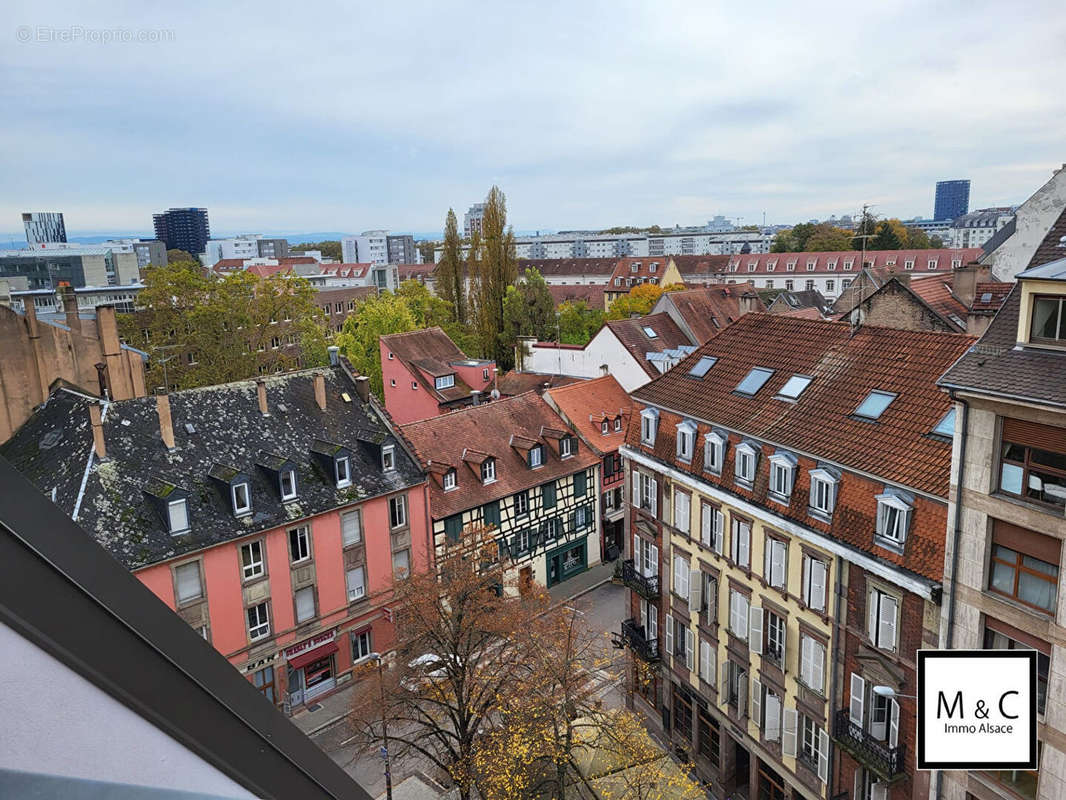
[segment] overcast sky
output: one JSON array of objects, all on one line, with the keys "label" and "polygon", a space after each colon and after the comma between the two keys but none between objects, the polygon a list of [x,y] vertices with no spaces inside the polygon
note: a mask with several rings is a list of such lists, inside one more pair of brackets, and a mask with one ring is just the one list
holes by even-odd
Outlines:
[{"label": "overcast sky", "polygon": [[[1066,160],[1066,18],[1061,0],[1012,4],[976,2],[783,3],[759,2],[448,2],[120,3],[5,2],[0,11],[3,123],[0,127],[0,231],[19,231],[21,210],[61,210],[71,231],[150,231],[152,212],[175,206],[206,206],[215,232],[408,231],[439,231],[449,205],[460,214],[495,182],[507,194],[511,223],[519,230],[638,224],[701,224],[716,214],[756,222],[792,222],[855,211],[865,201],[892,216],[931,215],[936,179],[972,178],[971,207],[1020,203]],[[153,43],[87,41],[115,28],[165,40]],[[79,41],[41,41],[69,34]]]}]

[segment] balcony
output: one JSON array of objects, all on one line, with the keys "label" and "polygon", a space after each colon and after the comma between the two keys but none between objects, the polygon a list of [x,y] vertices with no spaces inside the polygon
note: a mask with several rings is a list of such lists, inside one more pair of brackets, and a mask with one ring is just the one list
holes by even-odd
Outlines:
[{"label": "balcony", "polygon": [[903,773],[904,765],[905,747],[901,744],[892,749],[886,743],[877,739],[850,719],[849,711],[845,708],[837,711],[834,722],[833,737],[839,746],[868,768],[877,773],[880,778],[889,781]]},{"label": "balcony", "polygon": [[640,625],[638,620],[629,619],[622,622],[621,637],[623,644],[628,646],[643,660],[650,663],[659,662],[658,639],[647,639],[644,627]]},{"label": "balcony", "polygon": [[658,575],[646,576],[636,570],[633,559],[623,561],[622,570],[622,580],[625,585],[643,597],[648,600],[656,600],[660,597],[659,579]]}]

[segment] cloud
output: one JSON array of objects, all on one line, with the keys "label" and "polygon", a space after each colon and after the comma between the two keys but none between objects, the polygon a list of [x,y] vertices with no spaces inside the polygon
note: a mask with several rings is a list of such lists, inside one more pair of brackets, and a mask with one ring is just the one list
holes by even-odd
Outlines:
[{"label": "cloud", "polygon": [[[152,212],[174,205],[207,206],[215,231],[436,229],[450,206],[461,212],[497,181],[508,195],[511,220],[518,229],[574,228],[616,224],[695,224],[715,214],[785,222],[854,211],[864,202],[876,202],[881,213],[909,216],[931,212],[933,185],[938,178],[971,177],[973,206],[1021,202],[1065,160],[1061,132],[1066,100],[1054,76],[1066,75],[1065,28],[1057,2],[1030,2],[1006,15],[997,4],[890,2],[859,10],[854,5],[594,2],[519,5],[463,2],[185,4],[179,8],[130,4],[16,3],[7,9],[9,43],[0,50],[0,99],[6,112],[0,144],[9,159],[0,174],[0,230],[17,228],[19,211],[64,209],[70,230],[148,230]],[[37,31],[73,29],[163,32],[165,42],[37,41]],[[18,25],[34,30],[34,42],[16,42]]]}]

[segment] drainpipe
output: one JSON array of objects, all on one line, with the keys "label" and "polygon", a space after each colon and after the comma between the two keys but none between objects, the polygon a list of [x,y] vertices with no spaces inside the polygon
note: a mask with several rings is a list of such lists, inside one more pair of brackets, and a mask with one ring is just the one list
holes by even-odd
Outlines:
[{"label": "drainpipe", "polygon": [[[837,695],[837,676],[838,672],[837,663],[840,653],[842,639],[841,620],[842,608],[846,608],[846,602],[842,602],[844,590],[843,583],[843,572],[846,561],[841,557],[836,555],[836,589],[834,595],[835,604],[834,613],[834,625],[833,668],[830,676],[829,709],[827,724],[827,733],[831,732],[835,723],[836,711],[832,704]],[[840,770],[841,760],[834,759],[835,749],[831,747],[828,756],[830,760],[828,774],[832,776],[835,765],[837,773],[837,783],[841,780]],[[843,667],[843,658],[840,665]]]},{"label": "drainpipe", "polygon": [[[948,599],[948,614],[946,638],[946,649],[953,649],[953,640],[956,605],[956,579],[959,555],[959,545],[961,537],[962,497],[965,469],[969,406],[968,401],[956,397],[954,391],[949,391],[949,397],[962,405],[961,434],[959,449],[959,464],[955,495],[955,509],[950,580],[951,584]],[[938,800],[942,797],[943,771],[937,769],[936,776],[934,800]]]}]

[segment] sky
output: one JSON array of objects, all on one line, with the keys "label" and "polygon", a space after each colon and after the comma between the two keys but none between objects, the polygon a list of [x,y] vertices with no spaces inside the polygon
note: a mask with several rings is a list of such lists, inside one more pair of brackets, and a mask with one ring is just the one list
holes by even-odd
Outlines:
[{"label": "sky", "polygon": [[679,2],[408,2],[56,3],[7,0],[0,9],[0,155],[0,232],[21,231],[21,211],[63,211],[69,232],[151,232],[151,213],[175,206],[207,206],[213,232],[440,231],[449,206],[461,214],[496,184],[507,194],[510,224],[521,231],[636,225],[697,225],[719,214],[745,224],[796,222],[855,212],[865,202],[885,216],[931,216],[936,180],[971,178],[971,208],[1021,203],[1066,161],[1066,14],[1060,1],[990,2],[759,3]]}]

